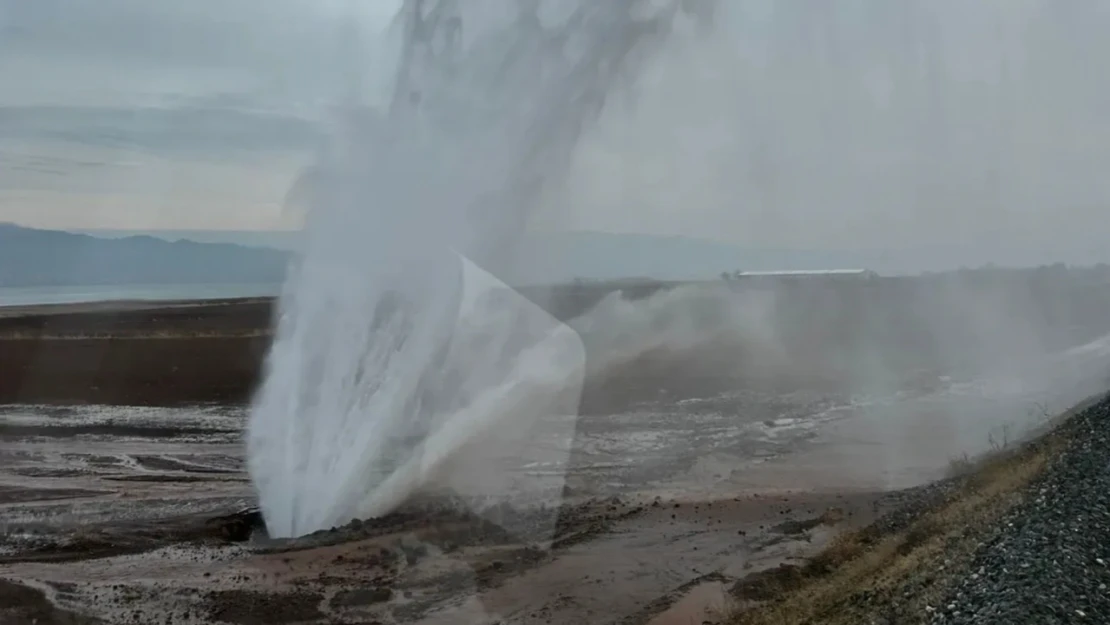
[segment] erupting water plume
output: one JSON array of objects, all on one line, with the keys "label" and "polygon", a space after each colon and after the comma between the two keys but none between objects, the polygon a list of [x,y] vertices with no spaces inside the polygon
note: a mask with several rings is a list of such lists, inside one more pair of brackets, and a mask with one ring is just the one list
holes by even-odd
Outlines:
[{"label": "erupting water plume", "polygon": [[[639,59],[673,29],[706,17],[707,1],[574,0],[469,2],[408,0],[401,7],[402,48],[389,112],[348,109],[336,141],[312,172],[304,246],[281,299],[277,334],[251,415],[248,436],[249,467],[271,536],[296,536],[358,518],[385,514],[436,476],[457,492],[504,494],[509,485],[491,486],[499,459],[487,455],[491,447],[505,457],[526,446],[542,416],[574,415],[584,370],[582,346],[576,335],[492,277],[521,260],[516,246],[545,190],[565,173],[580,134],[602,108],[614,82],[634,76]],[[542,435],[559,441],[544,463],[556,466],[566,456],[574,422],[558,419]],[[539,490],[558,497],[557,483]],[[480,443],[484,451],[459,453]]]}]

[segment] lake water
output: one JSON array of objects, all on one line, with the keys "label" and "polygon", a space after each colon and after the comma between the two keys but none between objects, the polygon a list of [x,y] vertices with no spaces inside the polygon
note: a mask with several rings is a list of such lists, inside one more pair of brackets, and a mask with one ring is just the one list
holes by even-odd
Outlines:
[{"label": "lake water", "polygon": [[144,300],[148,301],[171,300],[192,300],[274,296],[280,292],[280,284],[257,284],[131,285],[100,285],[32,287],[0,287],[0,306],[16,306],[77,303],[124,300]]}]

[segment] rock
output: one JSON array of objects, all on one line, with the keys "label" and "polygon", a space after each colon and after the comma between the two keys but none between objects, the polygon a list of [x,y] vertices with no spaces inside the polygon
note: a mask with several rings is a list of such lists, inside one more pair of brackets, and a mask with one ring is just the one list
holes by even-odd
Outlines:
[{"label": "rock", "polygon": [[978,545],[966,577],[952,588],[944,604],[948,609],[929,613],[933,625],[995,625],[1079,622],[1110,623],[1110,596],[1106,591],[1110,573],[1103,555],[1110,542],[1110,400],[1103,400],[1062,424],[1060,432],[1067,439],[1066,448],[1027,489],[1026,498],[997,523],[992,535]]}]

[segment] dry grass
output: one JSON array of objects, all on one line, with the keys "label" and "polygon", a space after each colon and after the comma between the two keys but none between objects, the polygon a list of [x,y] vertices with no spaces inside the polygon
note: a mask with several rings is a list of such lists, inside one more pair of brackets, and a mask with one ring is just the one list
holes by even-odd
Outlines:
[{"label": "dry grass", "polygon": [[[996,431],[988,434],[988,451],[977,457],[973,457],[966,453],[950,459],[947,474],[947,478],[962,478],[974,475],[1000,459],[1000,457],[1013,451],[1014,443],[1012,432],[1012,425],[1005,424]],[[1033,437],[1044,434],[1034,429]],[[1046,424],[1049,418],[1045,417]]]},{"label": "dry grass", "polygon": [[960,473],[953,497],[931,510],[926,510],[904,530],[884,534],[874,526],[840,535],[820,554],[801,567],[787,566],[742,580],[734,589],[738,607],[725,621],[733,625],[830,625],[881,622],[913,623],[929,621],[929,607],[936,607],[961,564],[968,562],[984,530],[1021,499],[1023,487],[1040,474],[1064,444],[1064,435],[1054,433],[1017,447],[1007,441],[980,460],[961,458],[958,467]]}]

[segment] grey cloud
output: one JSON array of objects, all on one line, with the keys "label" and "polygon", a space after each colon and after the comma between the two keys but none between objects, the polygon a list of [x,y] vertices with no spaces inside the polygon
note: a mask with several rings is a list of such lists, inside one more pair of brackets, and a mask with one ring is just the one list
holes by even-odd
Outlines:
[{"label": "grey cloud", "polygon": [[[0,80],[24,92],[58,92],[70,82],[85,83],[94,73],[138,96],[146,89],[171,90],[184,94],[221,92],[251,95],[255,105],[283,106],[298,101],[312,101],[335,94],[341,87],[346,30],[359,23],[338,7],[348,3],[283,0],[190,0],[186,2],[152,2],[141,0],[0,0]],[[82,96],[72,87],[66,93],[71,97]],[[5,99],[15,96],[10,93],[0,96]]]},{"label": "grey cloud", "polygon": [[137,55],[152,61],[223,65],[261,54],[279,52],[281,48],[303,46],[301,53],[320,47],[326,29],[337,26],[326,14],[312,10],[313,3],[251,0],[192,0],[188,2],[150,2],[139,0],[4,0],[0,5],[5,15],[5,49],[58,55],[75,54],[114,57]]},{"label": "grey cloud", "polygon": [[212,107],[134,108],[34,106],[0,108],[0,139],[25,141],[48,140],[91,146],[211,157],[238,151],[310,151],[320,139],[320,127],[313,121],[291,116]]}]

